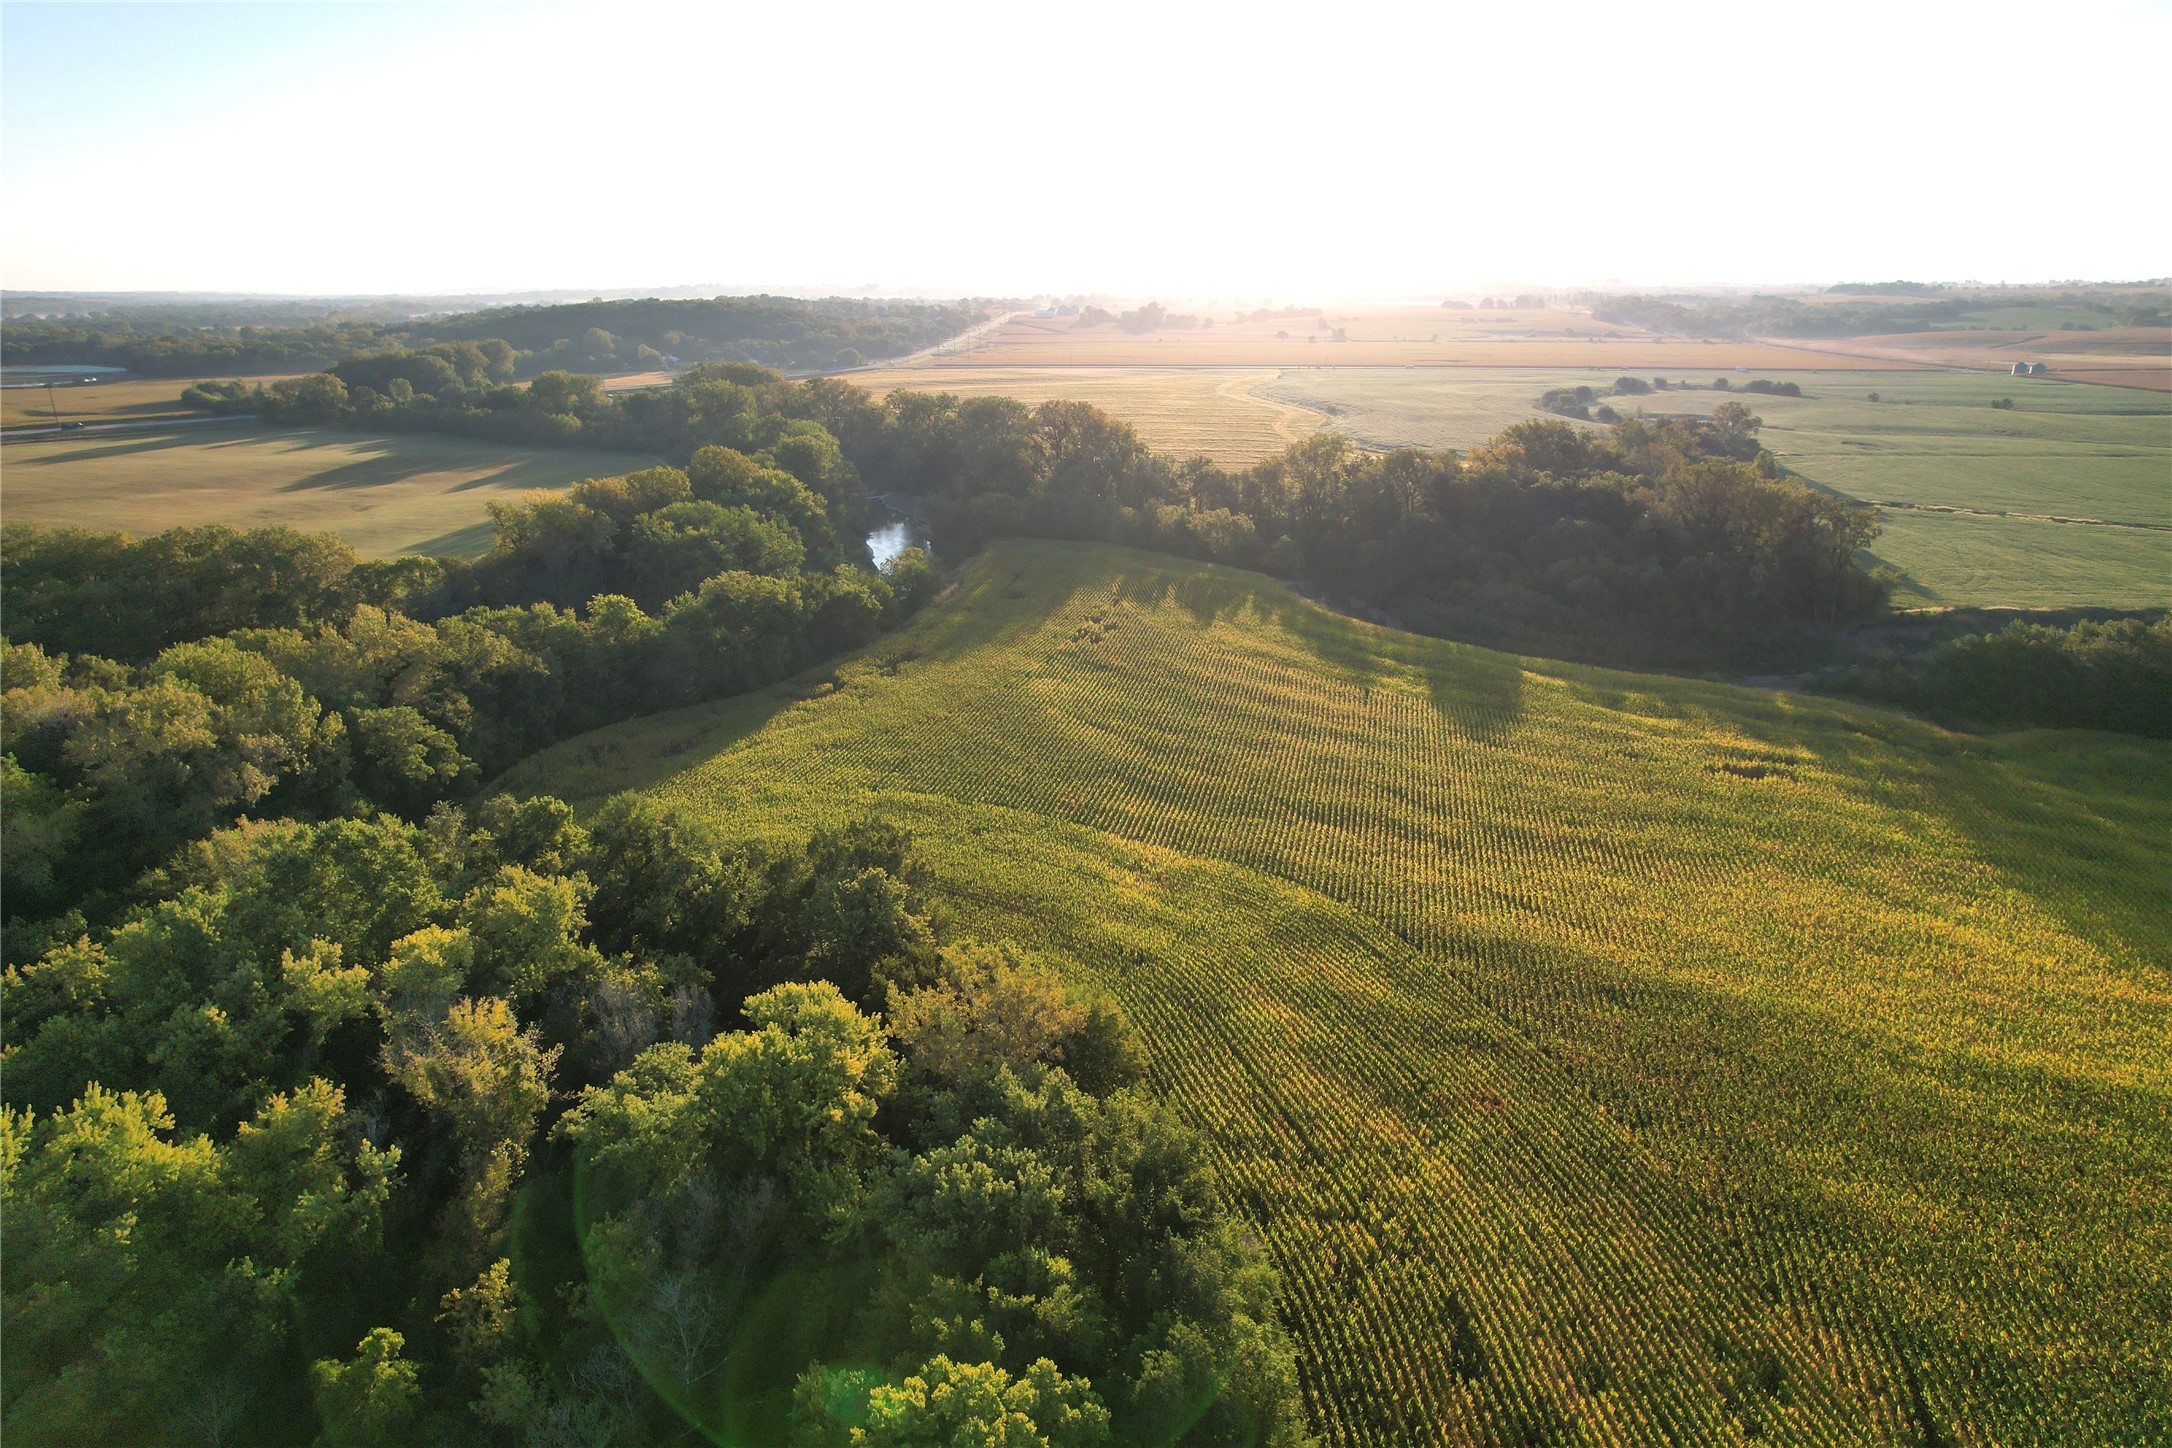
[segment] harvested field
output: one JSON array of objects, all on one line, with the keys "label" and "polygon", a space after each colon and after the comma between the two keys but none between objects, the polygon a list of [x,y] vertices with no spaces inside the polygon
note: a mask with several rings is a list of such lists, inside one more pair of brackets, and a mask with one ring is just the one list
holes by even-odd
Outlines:
[{"label": "harvested field", "polygon": [[0,450],[0,507],[7,519],[47,526],[82,526],[143,534],[178,526],[220,523],[239,528],[279,525],[337,533],[366,557],[410,553],[475,556],[490,546],[487,501],[648,466],[657,460],[634,454],[573,451],[532,451],[491,443],[413,435],[369,436],[310,430],[264,431],[246,424],[232,429],[153,429],[137,433],[13,441]]},{"label": "harvested field", "polygon": [[1026,366],[1572,366],[1694,369],[1744,367],[1768,370],[1814,365],[1886,368],[1910,365],[1906,360],[1866,356],[1843,363],[1805,358],[1792,348],[1766,343],[1713,343],[1673,338],[1595,320],[1583,312],[1554,309],[1471,311],[1406,306],[1308,309],[1298,314],[1237,323],[1220,313],[1215,326],[1130,333],[1110,324],[1082,328],[1076,318],[1019,318],[968,349],[924,359],[915,368]]},{"label": "harvested field", "polygon": [[1866,336],[1833,340],[1811,340],[1794,344],[1806,350],[1850,357],[1851,365],[1877,359],[2008,373],[2015,362],[2045,362],[2053,375],[2073,380],[2172,391],[2172,327],[2126,327],[2091,331],[2031,330],[1957,330]]},{"label": "harvested field", "polygon": [[603,391],[610,392],[669,386],[676,374],[668,370],[652,370],[643,372],[621,374],[602,378]]},{"label": "harvested field", "polygon": [[897,389],[1008,396],[1033,405],[1052,399],[1084,400],[1133,425],[1149,447],[1181,455],[1205,454],[1227,464],[1243,464],[1276,454],[1317,430],[1326,414],[1291,402],[1262,396],[1258,390],[1280,375],[1273,369],[1145,369],[1141,368],[947,367],[940,369],[904,369],[848,374],[848,379],[882,396]]}]

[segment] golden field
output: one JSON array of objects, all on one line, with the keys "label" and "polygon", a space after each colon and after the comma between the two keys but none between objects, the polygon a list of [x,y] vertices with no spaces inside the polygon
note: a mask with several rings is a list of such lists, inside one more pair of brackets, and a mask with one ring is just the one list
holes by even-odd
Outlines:
[{"label": "golden field", "polygon": [[1257,369],[946,366],[940,369],[904,368],[849,374],[847,379],[881,396],[898,389],[957,393],[962,396],[1005,395],[1034,406],[1049,400],[1085,400],[1133,426],[1145,443],[1159,451],[1182,455],[1204,454],[1226,464],[1246,464],[1278,453],[1317,430],[1327,417],[1324,412],[1263,396],[1259,389],[1278,380],[1279,369]]},{"label": "golden field", "polygon": [[237,428],[154,428],[119,434],[72,435],[11,441],[0,454],[5,518],[46,527],[75,526],[144,534],[172,527],[218,523],[237,528],[277,526],[336,533],[365,557],[412,553],[474,557],[492,542],[487,501],[647,467],[658,460],[637,454],[571,450],[543,452],[488,442],[409,434],[376,435],[307,430],[263,431],[245,423]]},{"label": "golden field", "polygon": [[[221,377],[142,378],[130,377],[95,384],[55,387],[50,392],[42,386],[0,388],[0,425],[11,427],[51,424],[56,407],[61,422],[110,422],[147,421],[192,415],[180,402],[181,392],[198,382],[231,380]],[[272,375],[255,375],[240,379],[251,385],[278,380]]]},{"label": "golden field", "polygon": [[[1923,365],[1905,358],[1808,356],[1799,348],[1764,342],[1706,342],[1664,337],[1639,329],[1596,321],[1586,313],[1567,309],[1461,310],[1432,305],[1310,308],[1253,321],[1234,321],[1227,312],[1213,313],[1215,325],[1132,334],[1111,324],[1081,328],[1078,317],[1018,318],[970,347],[920,360],[911,370],[1032,366],[1234,367],[1297,366],[1554,366],[1689,371],[1743,367],[1766,371],[1817,366],[1884,369]],[[1338,327],[1346,340],[1333,340]]]}]

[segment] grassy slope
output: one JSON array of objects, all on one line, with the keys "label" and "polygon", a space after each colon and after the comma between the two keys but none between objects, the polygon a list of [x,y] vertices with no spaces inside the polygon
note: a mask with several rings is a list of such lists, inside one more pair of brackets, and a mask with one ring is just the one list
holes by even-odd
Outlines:
[{"label": "grassy slope", "polygon": [[633,454],[564,450],[538,451],[485,442],[408,434],[375,436],[313,430],[264,431],[247,425],[234,428],[157,430],[9,442],[0,453],[6,517],[45,526],[77,525],[143,534],[175,526],[221,523],[240,528],[276,525],[337,533],[365,556],[419,553],[474,556],[491,544],[487,501],[647,467],[656,460]]},{"label": "grassy slope", "polygon": [[589,798],[639,785],[756,833],[792,834],[872,807],[915,828],[965,924],[1060,952],[1125,1002],[1144,1028],[1158,1082],[1206,1135],[1225,1180],[1285,1271],[1309,1404],[1330,1442],[1566,1441],[1730,1441],[2145,1443],[2172,1435],[2172,1064],[2164,1045],[2172,1025],[2172,747],[2102,735],[2026,735],[1978,741],[1865,707],[1531,661],[1376,629],[1321,612],[1261,578],[1117,549],[1038,544],[1005,546],[972,567],[958,597],[833,675],[576,739],[515,772],[507,787]]},{"label": "grassy slope", "polygon": [[[1876,551],[1910,576],[1917,601],[1962,605],[2062,606],[2080,604],[2134,607],[2172,605],[2172,447],[2172,401],[2160,393],[1948,372],[1773,374],[1799,381],[1809,395],[1799,399],[1714,391],[1712,370],[1656,372],[1694,379],[1698,389],[1611,400],[1623,412],[1705,412],[1731,397],[1747,402],[1765,419],[1764,440],[1785,464],[1821,487],[1888,506],[1888,534]],[[1419,370],[1291,370],[1261,390],[1271,398],[1339,411],[1330,425],[1369,446],[1469,447],[1514,422],[1539,414],[1533,400],[1549,386],[1609,385],[1616,373],[1515,369]],[[2117,527],[2039,521],[2045,516],[2102,520]],[[1992,399],[2015,400],[2012,411],[1993,410]]]}]

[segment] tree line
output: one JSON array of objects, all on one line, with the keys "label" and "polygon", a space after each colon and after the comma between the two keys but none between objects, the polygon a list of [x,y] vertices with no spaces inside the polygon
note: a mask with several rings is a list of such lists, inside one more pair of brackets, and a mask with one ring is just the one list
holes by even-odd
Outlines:
[{"label": "tree line", "polygon": [[1533,652],[1610,662],[1712,667],[1812,653],[1833,629],[1881,612],[1891,583],[1858,561],[1877,530],[1876,513],[1788,480],[1757,442],[1758,419],[1737,404],[1708,417],[1621,418],[1603,435],[1547,419],[1520,424],[1470,452],[1367,453],[1326,432],[1244,470],[1153,455],[1127,427],[1080,403],[1053,401],[1033,409],[1008,398],[895,393],[880,402],[836,381],[801,384],[793,403],[819,418],[871,485],[925,497],[938,548],[957,557],[1009,534],[1118,541],[1305,580],[1417,630]]},{"label": "tree line", "polygon": [[1827,292],[1860,300],[1818,303],[1778,296],[1729,297],[1682,294],[1652,296],[1584,293],[1573,300],[1588,307],[1596,320],[1682,336],[1723,339],[1769,336],[1824,338],[1929,331],[1963,322],[1971,312],[2013,307],[2058,307],[2093,313],[2118,326],[2162,325],[2172,294],[2032,289],[2010,289],[1962,294],[1940,287],[1898,282],[1830,287]]},{"label": "tree line", "polygon": [[[1605,397],[1648,395],[1673,389],[1691,390],[1696,384],[1688,380],[1672,381],[1664,377],[1645,379],[1623,374],[1607,387],[1582,384],[1550,388],[1535,400],[1544,411],[1579,420],[1610,424],[1620,421],[1621,414],[1609,404],[1600,400]],[[1745,391],[1761,395],[1803,397],[1799,382],[1756,378],[1742,384]],[[1730,420],[1724,425],[1728,431],[1748,427],[1752,431],[1762,427],[1762,419],[1750,418],[1745,405],[1730,401],[1715,411],[1715,418],[1724,415]],[[1724,375],[1714,378],[1712,390],[1729,391],[1734,384]]]},{"label": "tree line", "polygon": [[499,381],[559,369],[618,371],[662,366],[666,356],[686,361],[752,361],[791,371],[817,370],[902,355],[958,334],[985,318],[985,308],[970,304],[761,297],[682,300],[645,299],[494,308],[442,317],[335,317],[277,325],[211,323],[195,311],[130,310],[96,317],[9,318],[0,354],[7,365],[65,364],[121,367],[147,377],[292,372],[329,368],[358,353],[424,349],[461,343],[508,349],[513,361]]},{"label": "tree line", "polygon": [[1869,663],[1850,666],[1821,681],[1821,687],[1906,707],[1962,727],[2053,727],[2099,729],[2172,739],[2172,616],[2081,621],[2064,626],[2018,619],[2002,629],[1949,639],[1916,656],[1889,653]]},{"label": "tree line", "polygon": [[1756,440],[1761,421],[1739,404],[1723,404],[1711,417],[1621,418],[1597,437],[1550,420],[1522,424],[1464,455],[1407,450],[1377,456],[1326,433],[1243,470],[1155,454],[1129,428],[1084,403],[896,392],[880,400],[837,378],[792,382],[752,364],[711,363],[688,370],[671,387],[609,394],[594,377],[552,372],[522,387],[447,388],[443,396],[349,388],[334,374],[278,382],[255,404],[274,420],[441,431],[537,444],[594,445],[686,458],[698,447],[836,449],[837,462],[874,489],[924,498],[939,549],[958,557],[1008,535],[1117,541],[1306,580],[1415,629],[1523,651],[1633,665],[1728,667],[1794,662],[1815,652],[1830,631],[1881,611],[1891,579],[1864,570],[1858,556],[1877,531],[1876,513],[1790,481]]},{"label": "tree line", "polygon": [[141,539],[74,529],[0,528],[0,584],[8,627],[0,695],[0,836],[8,959],[112,916],[144,870],[234,817],[320,819],[379,809],[417,819],[437,801],[468,797],[488,779],[544,745],[610,721],[759,688],[896,626],[934,595],[939,575],[924,552],[909,549],[879,574],[866,567],[863,488],[833,439],[811,420],[775,418],[768,445],[750,455],[714,443],[696,450],[685,468],[661,467],[494,505],[495,545],[478,562],[416,558],[364,562],[336,539],[281,530],[179,529]]}]

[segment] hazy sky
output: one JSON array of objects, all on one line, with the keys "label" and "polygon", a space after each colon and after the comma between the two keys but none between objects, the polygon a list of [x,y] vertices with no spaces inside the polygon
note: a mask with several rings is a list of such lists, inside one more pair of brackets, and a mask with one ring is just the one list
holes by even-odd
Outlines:
[{"label": "hazy sky", "polygon": [[1635,4],[1153,5],[529,5],[47,5],[0,5],[0,283],[6,287],[377,293],[719,284],[1276,297],[1439,292],[1500,282],[2128,278],[2172,273],[2172,203],[2164,169],[2172,100],[2158,76],[2172,49],[2172,3]]}]

